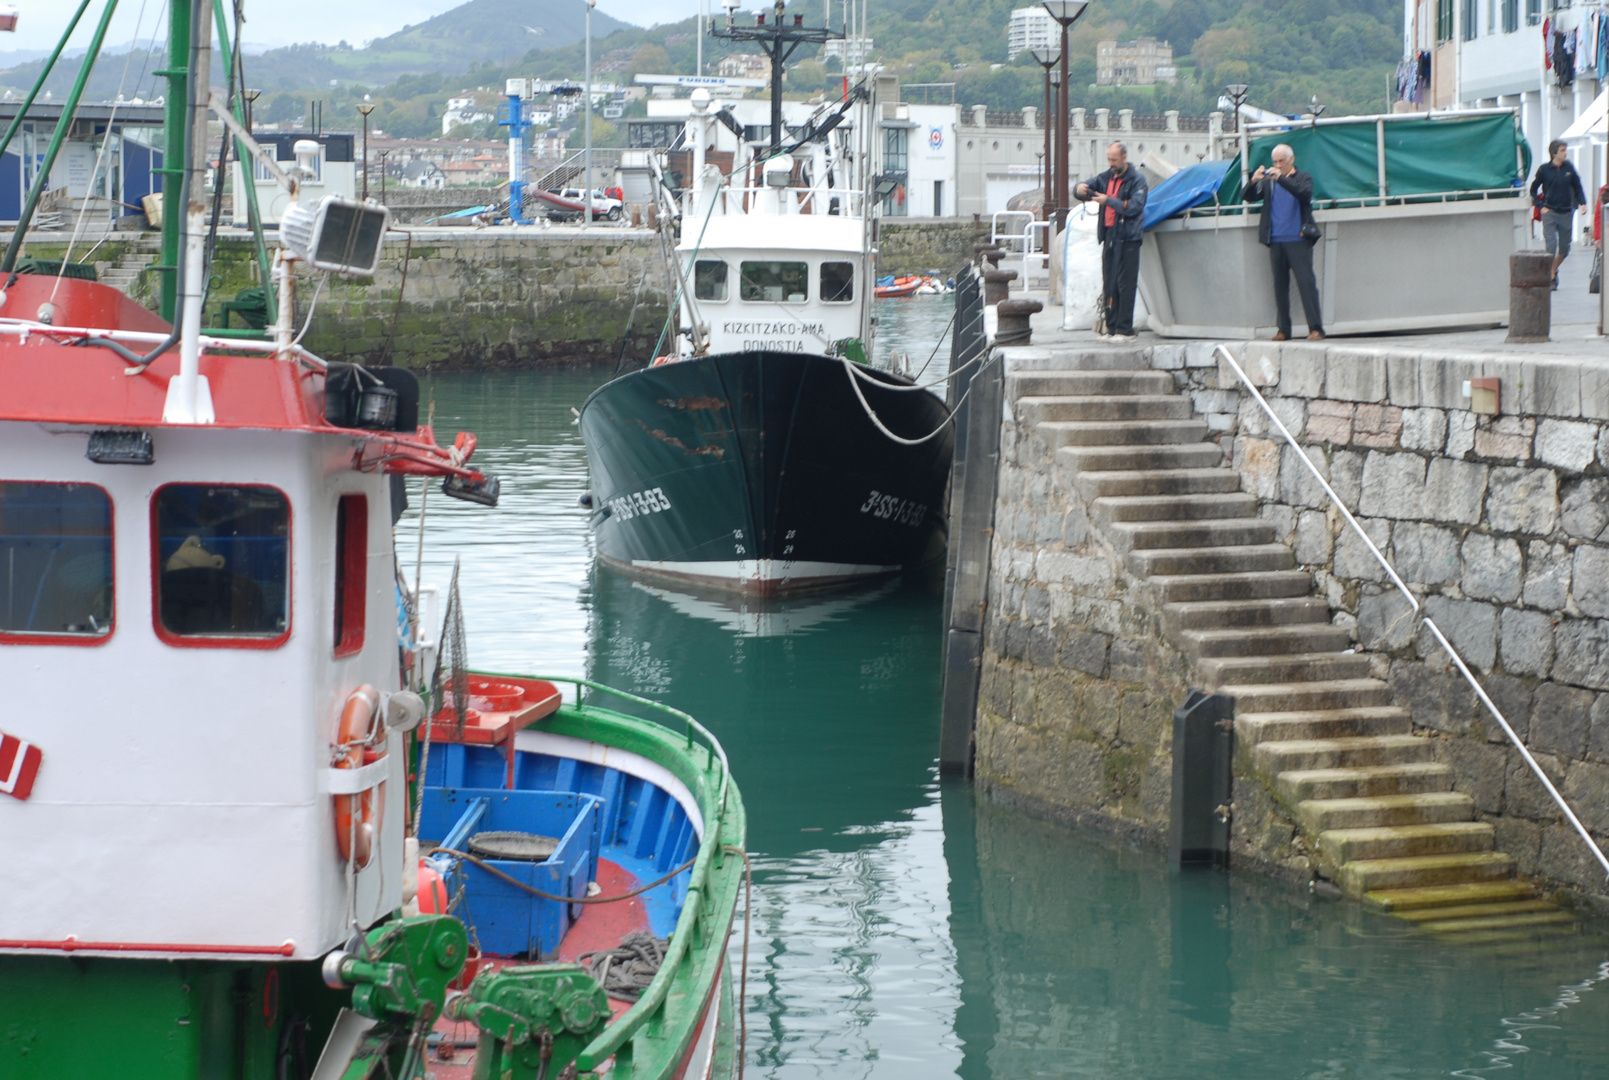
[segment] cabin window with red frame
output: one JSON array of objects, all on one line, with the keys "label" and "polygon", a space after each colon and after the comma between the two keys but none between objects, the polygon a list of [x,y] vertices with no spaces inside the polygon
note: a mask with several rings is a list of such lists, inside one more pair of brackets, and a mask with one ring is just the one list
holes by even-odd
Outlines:
[{"label": "cabin window with red frame", "polygon": [[286,495],[273,488],[256,485],[170,484],[158,490],[152,504],[158,627],[172,636],[203,638],[275,638],[288,632],[290,603],[290,506]]},{"label": "cabin window with red frame", "polygon": [[336,529],[336,563],[334,618],[334,652],[337,657],[352,655],[361,650],[365,634],[368,525],[369,515],[367,497],[360,494],[343,495],[338,502]]},{"label": "cabin window with red frame", "polygon": [[103,638],[111,633],[113,613],[112,514],[110,498],[104,490],[91,484],[0,481],[0,642],[43,636]]}]

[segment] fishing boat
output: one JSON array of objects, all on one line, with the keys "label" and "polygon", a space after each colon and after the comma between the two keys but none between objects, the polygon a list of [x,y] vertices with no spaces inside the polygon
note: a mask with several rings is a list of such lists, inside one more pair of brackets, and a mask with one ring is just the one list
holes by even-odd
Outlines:
[{"label": "fishing boat", "polygon": [[[727,944],[746,870],[744,807],[719,743],[691,717],[583,682],[469,671],[455,574],[438,631],[429,589],[404,584],[392,539],[409,483],[440,484],[441,494],[495,508],[499,484],[472,464],[477,439],[463,432],[445,446],[419,418],[418,384],[406,370],[326,362],[297,343],[291,313],[299,274],[372,275],[388,223],[383,206],[309,195],[241,125],[238,71],[223,40],[227,98],[183,75],[211,70],[213,5],[173,5],[168,146],[185,149],[163,235],[165,265],[175,268],[162,313],[147,311],[113,288],[66,272],[20,273],[13,242],[0,275],[0,662],[10,703],[0,722],[0,844],[8,870],[0,902],[0,1075],[12,1080],[436,1077],[727,1077],[742,1057]],[[205,179],[208,113],[293,196],[270,267],[274,316],[267,333],[200,331],[207,267]],[[109,2],[13,239],[22,239],[116,5]]]},{"label": "fishing boat", "polygon": [[792,47],[843,35],[785,15],[779,2],[768,25],[716,27],[715,36],[756,43],[772,57],[771,126],[764,141],[738,141],[739,154],[730,174],[710,158],[718,124],[738,134],[743,128],[701,88],[693,91],[681,150],[661,153],[654,165],[668,179],[672,152],[684,155],[675,171],[684,179],[679,198],[664,197],[660,220],[680,226],[671,271],[679,284],[671,349],[649,367],[614,379],[594,392],[579,411],[593,485],[587,497],[600,560],[637,576],[770,596],[902,572],[942,558],[945,542],[944,495],[954,443],[942,400],[908,376],[871,366],[875,154],[880,146],[875,109],[865,83],[821,107],[785,140],[779,66]]}]

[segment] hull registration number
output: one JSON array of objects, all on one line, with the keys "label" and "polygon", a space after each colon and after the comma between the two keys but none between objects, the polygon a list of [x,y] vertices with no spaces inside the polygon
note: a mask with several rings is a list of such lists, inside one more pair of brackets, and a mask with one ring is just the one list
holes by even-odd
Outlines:
[{"label": "hull registration number", "polygon": [[890,520],[898,524],[917,528],[925,521],[928,505],[871,490],[868,500],[860,508],[860,513],[869,514],[879,519]]},{"label": "hull registration number", "polygon": [[624,520],[629,520],[638,516],[671,510],[671,504],[661,488],[657,487],[610,498],[607,503],[612,515]]}]

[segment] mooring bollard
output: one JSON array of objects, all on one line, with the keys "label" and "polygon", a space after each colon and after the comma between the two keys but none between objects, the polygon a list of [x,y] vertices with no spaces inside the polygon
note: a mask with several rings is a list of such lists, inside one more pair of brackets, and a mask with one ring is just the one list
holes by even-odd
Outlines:
[{"label": "mooring bollard", "polygon": [[1007,299],[999,302],[996,307],[997,319],[995,343],[1001,345],[1025,345],[1031,342],[1031,316],[1043,310],[1043,304],[1037,300],[1023,299]]},{"label": "mooring bollard", "polygon": [[1018,277],[1017,271],[1012,270],[990,269],[981,274],[984,282],[983,299],[985,306],[994,305],[1009,298],[1009,283]]},{"label": "mooring bollard", "polygon": [[1510,302],[1508,343],[1545,342],[1549,340],[1551,319],[1552,255],[1546,252],[1527,251],[1510,254]]}]

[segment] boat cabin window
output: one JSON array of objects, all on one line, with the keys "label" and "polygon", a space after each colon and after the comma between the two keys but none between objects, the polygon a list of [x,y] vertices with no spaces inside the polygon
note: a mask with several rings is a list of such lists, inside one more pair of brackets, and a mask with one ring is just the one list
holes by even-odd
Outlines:
[{"label": "boat cabin window", "polygon": [[[172,484],[159,489],[152,501],[158,632],[165,639],[259,639],[283,638],[289,627],[289,560],[290,508],[286,496],[272,487],[254,485]],[[196,644],[218,644],[214,640],[190,642]]]},{"label": "boat cabin window", "polygon": [[744,301],[803,302],[808,299],[808,265],[803,262],[761,261],[746,261],[741,264],[740,296]]},{"label": "boat cabin window", "polygon": [[695,262],[694,275],[694,294],[696,299],[720,302],[728,299],[728,265],[722,260],[699,260]]},{"label": "boat cabin window", "polygon": [[343,495],[339,500],[336,521],[334,654],[338,657],[352,655],[361,651],[365,633],[368,520],[367,498],[361,494]]},{"label": "boat cabin window", "polygon": [[854,297],[853,282],[853,264],[848,262],[823,262],[820,268],[820,298],[826,302],[850,302]]},{"label": "boat cabin window", "polygon": [[103,639],[111,632],[113,612],[113,584],[111,502],[104,489],[88,484],[0,481],[0,642],[30,640],[39,635]]}]

